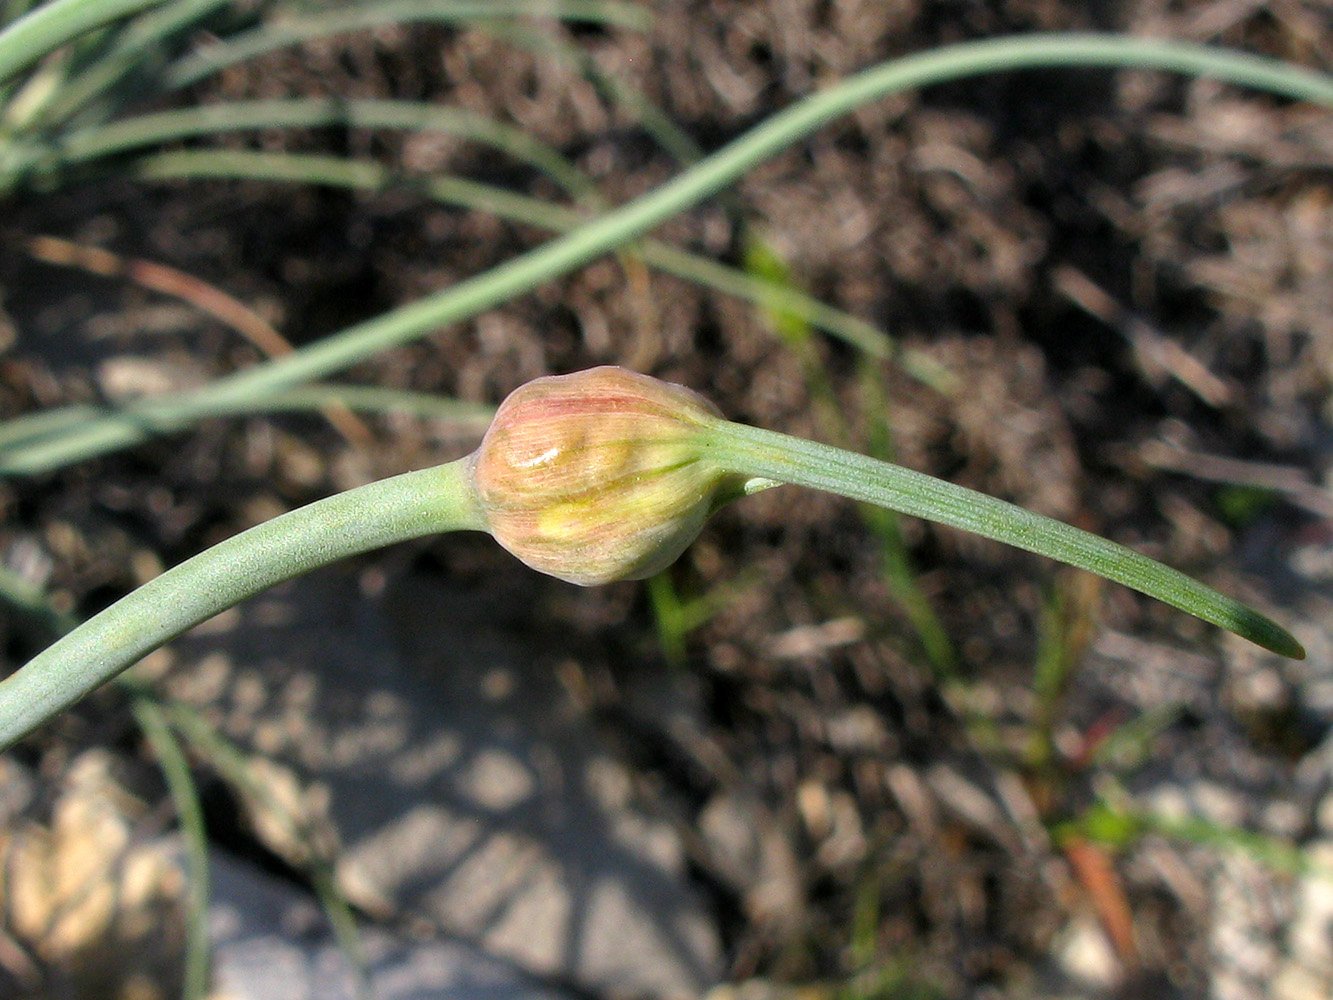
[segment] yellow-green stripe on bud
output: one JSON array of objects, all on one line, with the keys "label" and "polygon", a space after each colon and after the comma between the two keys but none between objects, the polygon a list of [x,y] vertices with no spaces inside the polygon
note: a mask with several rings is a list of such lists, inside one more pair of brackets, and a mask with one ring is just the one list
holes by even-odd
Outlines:
[{"label": "yellow-green stripe on bud", "polygon": [[532,568],[575,584],[591,585],[650,576],[672,563],[698,534],[705,520],[721,503],[740,494],[739,479],[709,459],[710,431],[724,421],[713,405],[690,389],[617,367],[605,366],[567,375],[539,378],[518,388],[505,399],[471,461],[476,495],[490,532],[502,546]]}]

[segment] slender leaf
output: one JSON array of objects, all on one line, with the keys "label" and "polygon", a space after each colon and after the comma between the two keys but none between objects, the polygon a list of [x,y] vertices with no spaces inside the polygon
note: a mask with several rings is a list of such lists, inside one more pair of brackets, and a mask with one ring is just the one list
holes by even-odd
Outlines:
[{"label": "slender leaf", "polygon": [[1163,564],[1093,534],[975,491],[896,465],[759,428],[727,423],[718,433],[716,446],[719,465],[754,477],[815,488],[955,527],[1072,565],[1124,585],[1230,631],[1283,656],[1304,659],[1305,649],[1285,629],[1247,606]]},{"label": "slender leaf", "polygon": [[181,44],[180,37],[188,27],[201,21],[234,0],[173,0],[127,23],[107,49],[86,68],[66,82],[52,106],[45,124],[48,128],[75,115],[128,76],[146,77],[155,69],[163,66],[172,53],[168,50],[174,44]]},{"label": "slender leaf", "polygon": [[[887,62],[815,94],[767,120],[662,186],[521,256],[441,292],[353,326],[290,354],[220,380],[191,394],[215,404],[326,376],[378,353],[494,307],[645,235],[658,225],[726,187],[750,169],[844,113],[889,94],[988,73],[1057,66],[1092,66],[1155,69],[1207,76],[1333,107],[1333,76],[1257,56],[1186,43],[1108,35],[1049,34],[969,42]],[[90,439],[106,450],[143,440],[145,419],[141,413],[103,420],[88,428]]]},{"label": "slender leaf", "polygon": [[167,90],[188,86],[227,67],[276,50],[318,38],[346,34],[382,25],[420,23],[453,24],[517,17],[531,17],[613,24],[637,29],[646,25],[645,11],[636,5],[602,0],[557,0],[536,5],[530,0],[383,0],[372,3],[356,4],[303,17],[292,17],[275,20],[181,59],[164,74],[163,85]]},{"label": "slender leaf", "polygon": [[300,98],[211,104],[131,117],[107,125],[77,130],[62,138],[55,150],[43,153],[55,167],[65,167],[145,147],[234,131],[273,128],[343,126],[348,128],[399,129],[420,132],[442,131],[489,145],[539,170],[576,197],[591,192],[591,182],[560,153],[523,130],[463,109],[435,106],[414,101],[380,99]]},{"label": "slender leaf", "polygon": [[186,922],[185,980],[182,993],[183,1000],[203,1000],[209,994],[209,974],[211,951],[208,916],[211,893],[208,836],[198,790],[184,753],[167,722],[163,709],[149,696],[139,695],[134,698],[133,713],[157,758],[180,822],[188,867],[189,903]]},{"label": "slender leaf", "polygon": [[43,58],[64,44],[84,33],[121,18],[160,4],[166,0],[52,0],[29,12],[0,31],[0,83]]}]

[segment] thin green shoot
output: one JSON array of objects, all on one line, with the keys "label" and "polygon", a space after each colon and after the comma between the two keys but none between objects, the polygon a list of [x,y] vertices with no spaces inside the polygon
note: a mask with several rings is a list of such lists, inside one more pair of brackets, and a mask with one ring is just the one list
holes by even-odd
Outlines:
[{"label": "thin green shoot", "polygon": [[40,61],[63,45],[90,31],[163,3],[165,0],[52,0],[26,13],[0,30],[0,84],[6,83],[16,74]]},{"label": "thin green shoot", "polygon": [[[902,532],[899,513],[882,507],[869,505],[862,507],[863,519],[875,536],[880,548],[886,579],[893,598],[906,615],[934,676],[942,685],[960,682],[958,671],[959,659],[953,643],[920,583],[911,553]],[[869,418],[869,431],[866,449],[869,455],[884,461],[893,461],[895,454],[892,425],[890,418],[892,404],[877,373],[869,363],[863,365],[860,377],[860,395]]]},{"label": "thin green shoot", "polygon": [[86,66],[66,81],[42,118],[42,126],[49,132],[78,117],[88,119],[108,116],[114,108],[94,106],[114,88],[133,76],[151,85],[153,72],[166,64],[173,45],[183,44],[183,36],[188,29],[230,4],[233,0],[175,0],[140,15],[122,25],[113,40]]},{"label": "thin green shoot", "polygon": [[[789,265],[774,249],[771,243],[752,230],[746,233],[742,261],[745,271],[769,287],[778,288],[796,286],[796,280]],[[760,312],[783,344],[804,354],[808,353],[812,339],[810,325],[805,317],[791,311],[782,298],[765,296],[758,304]],[[819,363],[817,358],[803,358],[808,362]],[[827,384],[826,372],[822,372],[823,380]]]},{"label": "thin green shoot", "polygon": [[640,5],[602,0],[560,0],[535,6],[528,0],[381,0],[372,3],[352,4],[310,15],[281,17],[181,58],[162,74],[162,88],[167,91],[189,86],[226,68],[267,53],[306,42],[392,24],[455,24],[534,16],[542,20],[566,20],[615,25],[637,30],[646,27],[648,15]]},{"label": "thin green shoot", "polygon": [[[806,316],[788,307],[789,296],[765,294],[758,302],[760,315],[777,339],[800,361],[816,426],[840,446],[848,444],[848,428],[826,366],[815,345],[811,325]],[[767,239],[751,228],[746,230],[743,246],[742,266],[745,272],[759,282],[756,287],[764,291],[787,289],[800,290],[790,267]]]},{"label": "thin green shoot", "polygon": [[[133,402],[114,410],[80,405],[20,417],[0,425],[0,474],[31,474],[50,470],[140,442],[156,434],[178,432],[199,419],[305,405],[301,392],[275,391],[218,400],[204,390]],[[927,356],[910,348],[901,350],[880,331],[786,285],[767,283],[736,270],[649,239],[633,247],[651,266],[711,289],[752,301],[776,304],[875,357],[891,357],[926,384],[948,391],[953,383]],[[392,186],[400,176],[377,164],[334,157],[242,152],[185,151],[148,157],[135,168],[144,176],[249,177],[379,190]],[[563,231],[578,225],[582,218],[577,212],[469,181],[452,178],[406,179],[435,200],[493,212],[506,219]],[[361,408],[366,393],[354,389],[347,405]]]},{"label": "thin green shoot", "polygon": [[[189,895],[187,900],[185,978],[183,995],[186,1000],[202,1000],[207,995],[211,952],[207,919],[210,895],[207,833],[197,787],[181,748],[167,725],[159,706],[132,684],[127,685],[131,693],[134,716],[155,754],[177,813],[186,854]],[[0,566],[0,599],[30,620],[46,638],[67,634],[79,624],[75,617],[55,608],[44,589],[4,566]]]},{"label": "thin green shoot", "polygon": [[[144,179],[243,179],[316,184],[373,191],[396,189],[414,190],[434,200],[496,215],[507,220],[564,234],[586,224],[589,218],[578,211],[461,178],[442,176],[415,177],[369,161],[316,155],[225,151],[178,151],[144,157],[126,168]],[[897,360],[913,377],[944,393],[954,386],[948,372],[922,352],[899,348],[896,342],[873,325],[832,307],[791,286],[762,281],[756,277],[649,238],[629,246],[654,268],[715,290],[791,313],[871,357]]]},{"label": "thin green shoot", "polygon": [[[481,435],[494,413],[494,406],[463,402],[434,393],[380,387],[315,383],[226,403],[211,411],[195,411],[190,415],[193,420],[265,414],[314,412],[337,404],[357,412],[372,414],[398,414],[431,421],[462,435]],[[18,417],[0,424],[0,474],[25,474],[56,469],[71,461],[67,438],[70,431],[113,410],[87,403]]]},{"label": "thin green shoot", "polygon": [[1070,685],[1092,635],[1092,610],[1095,606],[1099,579],[1076,571],[1064,571],[1044,602],[1038,632],[1038,647],[1034,664],[1032,687],[1034,703],[1032,716],[1028,724],[1027,764],[1032,768],[1043,769],[1050,767],[1056,758],[1055,729]]},{"label": "thin green shoot", "polygon": [[1137,807],[1122,793],[1123,802],[1099,801],[1075,819],[1057,824],[1051,832],[1057,844],[1073,838],[1081,838],[1113,848],[1124,849],[1152,834],[1187,844],[1231,851],[1251,858],[1273,870],[1287,875],[1333,879],[1333,869],[1312,862],[1308,853],[1298,844],[1274,835],[1242,828],[1196,815],[1174,817]]},{"label": "thin green shoot", "polygon": [[70,71],[71,55],[67,47],[52,54],[23,76],[15,78],[8,87],[0,88],[0,144],[4,155],[0,160],[6,174],[21,170],[23,157],[19,153],[20,148],[15,138],[38,126],[49,107],[58,97]]},{"label": "thin green shoot", "polygon": [[1333,880],[1333,870],[1315,865],[1300,845],[1272,834],[1245,829],[1200,816],[1177,818],[1144,811],[1138,817],[1142,830],[1176,840],[1198,845],[1232,850],[1256,860],[1273,870],[1289,875],[1309,875],[1318,874]]},{"label": "thin green shoot", "polygon": [[1093,750],[1089,764],[1123,773],[1128,773],[1150,762],[1154,755],[1154,749],[1157,739],[1180,719],[1185,709],[1179,704],[1169,703],[1149,708],[1113,729]]},{"label": "thin green shoot", "polygon": [[715,586],[705,593],[683,599],[669,569],[650,577],[647,582],[647,589],[654,620],[659,647],[667,664],[674,669],[686,666],[689,635],[710,621],[732,601],[746,584],[746,576],[729,584]]},{"label": "thin green shoot", "polygon": [[78,129],[63,135],[55,148],[43,153],[48,169],[62,169],[114,155],[171,142],[235,131],[275,128],[339,126],[349,128],[388,129],[446,133],[488,145],[538,170],[577,199],[593,192],[592,182],[560,153],[526,131],[467,110],[393,99],[292,98],[209,104],[123,118],[109,124]]},{"label": "thin green shoot", "polygon": [[861,511],[863,519],[879,544],[886,582],[894,601],[905,614],[933,675],[942,684],[960,681],[958,654],[922,587],[909,549],[903,536],[900,517],[896,512],[872,506],[863,506]]},{"label": "thin green shoot", "polygon": [[[250,765],[251,760],[243,749],[222,734],[194,707],[175,700],[161,702],[161,710],[173,726],[228,785],[281,827],[283,836],[304,846],[308,853],[304,863],[298,866],[306,876],[343,954],[356,978],[359,997],[369,996],[365,954],[352,905],[337,883],[334,860],[322,847],[330,839],[309,827],[306,820],[295,816],[265,782],[256,779]],[[134,678],[122,678],[134,689],[138,689],[145,698],[160,698]]]},{"label": "thin green shoot", "polygon": [[687,661],[687,637],[691,630],[686,620],[685,608],[669,569],[649,578],[646,586],[654,621],[659,648],[667,664],[674,669],[682,669]]},{"label": "thin green shoot", "polygon": [[[432,394],[367,386],[313,385],[278,390],[271,394],[221,402],[214,409],[196,408],[164,418],[147,411],[140,418],[143,436],[180,430],[193,421],[222,417],[320,411],[337,404],[363,413],[397,413],[432,421],[461,436],[478,437],[485,429],[495,408],[482,404],[467,403]],[[57,469],[104,453],[106,443],[83,432],[90,422],[112,415],[122,418],[134,410],[133,405],[115,409],[84,404],[12,419],[0,425],[0,475],[30,475]]]},{"label": "thin green shoot", "polygon": [[167,722],[162,708],[148,696],[134,696],[132,704],[133,714],[156,757],[180,822],[186,857],[188,893],[186,919],[186,941],[183,1000],[204,1000],[210,993],[211,947],[208,916],[211,894],[208,835],[198,789],[183,750]]},{"label": "thin green shoot", "polygon": [[[726,187],[753,167],[841,115],[866,103],[908,89],[942,83],[987,73],[1063,65],[1156,69],[1210,76],[1333,107],[1333,76],[1254,56],[1183,43],[1105,35],[1036,35],[965,43],[891,61],[857,75],[791,106],[653,191],[527,253],[443,291],[355,325],[283,357],[217,381],[197,393],[217,398],[233,398],[273,387],[319,379],[373,355],[489,309],[645,235],[651,229]],[[117,428],[133,440],[135,428],[132,421]]]}]

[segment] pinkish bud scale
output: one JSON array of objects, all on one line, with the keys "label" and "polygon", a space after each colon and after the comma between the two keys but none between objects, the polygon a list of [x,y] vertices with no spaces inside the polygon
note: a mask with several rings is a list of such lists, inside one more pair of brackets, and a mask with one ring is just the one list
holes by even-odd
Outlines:
[{"label": "pinkish bud scale", "polygon": [[690,389],[616,367],[606,366],[566,375],[541,378],[519,387],[502,403],[478,450],[471,456],[473,483],[487,527],[500,544],[530,567],[572,583],[587,585],[647,577],[670,565],[695,538],[709,515],[723,502],[741,494],[739,478],[709,459],[711,431],[724,421],[713,405]]}]

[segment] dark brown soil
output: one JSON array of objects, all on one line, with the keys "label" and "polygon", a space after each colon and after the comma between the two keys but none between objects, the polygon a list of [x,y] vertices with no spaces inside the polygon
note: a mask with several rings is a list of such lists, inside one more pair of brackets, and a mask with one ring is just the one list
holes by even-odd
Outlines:
[{"label": "dark brown soil", "polygon": [[[626,365],[696,387],[735,419],[896,456],[897,460],[1112,536],[1289,618],[1303,585],[1291,555],[1326,543],[1326,410],[1333,345],[1333,118],[1308,106],[1163,74],[1048,70],[971,81],[877,103],[817,133],[658,235],[724,262],[741,263],[747,238],[766,240],[799,287],[882,328],[951,372],[956,390],[943,393],[820,335],[793,347],[757,309],[619,259],[601,261],[513,303],[354,368],[346,380],[494,402],[527,378],[604,363]],[[781,489],[725,510],[669,577],[679,598],[720,597],[716,613],[686,637],[676,665],[706,713],[708,754],[684,745],[627,705],[638,669],[667,670],[646,588],[538,586],[530,628],[573,644],[608,728],[689,824],[728,795],[756,800],[797,867],[734,877],[698,850],[698,876],[716,899],[734,979],[798,984],[858,981],[856,996],[991,996],[1041,985],[1067,928],[1086,917],[1110,940],[1125,995],[1205,997],[1213,984],[1212,911],[1163,874],[1160,853],[1206,869],[1194,846],[1133,836],[1116,845],[1074,837],[1113,784],[1129,791],[1206,779],[1234,789],[1256,816],[1330,721],[1309,705],[1238,705],[1229,693],[1254,663],[1191,619],[1019,553],[917,522],[900,524],[906,557],[953,653],[930,657],[885,568],[893,529],[843,501]],[[1324,68],[1333,63],[1333,14],[1323,1],[1147,0],[1116,2],[894,0],[705,0],[662,3],[648,32],[586,27],[559,30],[604,72],[631,81],[706,153],[804,95],[877,61],[955,41],[1035,30],[1107,29],[1224,44]],[[4,211],[10,232],[52,235],[177,268],[255,306],[297,346],[514,257],[548,235],[393,192],[368,195],[247,183],[148,184],[114,177],[12,196]],[[0,487],[5,559],[45,582],[61,607],[87,615],[151,573],[258,519],[365,479],[463,453],[467,437],[411,419],[367,417],[368,441],[349,440],[316,416],[209,421],[194,432]],[[229,71],[194,96],[201,100],[302,94],[404,97],[460,106],[518,125],[569,155],[617,203],[668,179],[681,165],[579,70],[478,31],[411,28],[321,42]],[[0,359],[0,407],[6,415],[142,388],[151,377],[196,381],[261,360],[232,330],[131,283],[37,261],[12,242],[0,251],[4,318],[14,334]],[[224,140],[237,146],[339,152],[553,197],[550,182],[466,143],[322,130]],[[418,569],[499,582],[526,573],[484,539],[448,538],[410,550]],[[104,696],[23,748],[29,763],[96,740],[134,748],[126,717]],[[1130,765],[1096,757],[1105,735],[1163,705],[1177,706]],[[1063,646],[1070,677],[1048,701],[1034,695],[1034,663]],[[15,663],[43,641],[30,623],[2,620]]]}]

